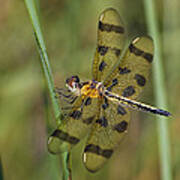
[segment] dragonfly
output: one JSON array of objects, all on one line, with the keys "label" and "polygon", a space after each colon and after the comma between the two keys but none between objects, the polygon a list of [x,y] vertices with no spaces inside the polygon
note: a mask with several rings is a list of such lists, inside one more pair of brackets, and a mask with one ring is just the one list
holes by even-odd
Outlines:
[{"label": "dragonfly", "polygon": [[56,93],[60,100],[60,103],[63,114],[61,118],[62,122],[49,138],[48,143],[48,148],[51,153],[55,154],[64,152],[70,150],[82,140],[87,135],[87,140],[83,154],[83,161],[86,168],[91,172],[95,172],[102,168],[103,166],[116,150],[128,130],[131,110],[136,110],[164,116],[171,116],[170,112],[140,102],[136,100],[139,95],[147,83],[149,73],[153,59],[153,54],[154,50],[153,41],[149,36],[145,36],[137,37],[133,40],[122,54],[127,37],[124,25],[118,12],[112,8],[108,8],[101,13],[99,18],[98,29],[97,47],[95,53],[92,68],[92,80],[81,82],[78,76],[72,76],[66,79],[66,89],[62,88],[57,88]]}]

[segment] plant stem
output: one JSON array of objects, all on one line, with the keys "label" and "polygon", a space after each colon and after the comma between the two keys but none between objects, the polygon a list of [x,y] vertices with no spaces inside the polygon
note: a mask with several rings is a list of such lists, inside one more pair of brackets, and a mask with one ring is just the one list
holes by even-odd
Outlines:
[{"label": "plant stem", "polygon": [[[59,117],[60,115],[60,110],[57,99],[55,98],[54,85],[53,77],[51,69],[49,62],[48,56],[46,50],[45,44],[41,30],[35,5],[34,0],[25,0],[25,3],[31,20],[35,34],[36,41],[37,43],[40,56],[41,60],[42,67],[48,87],[49,92],[51,101],[52,103],[54,113],[58,126],[60,123]],[[68,180],[71,175],[71,174],[68,167],[67,161],[64,161],[64,159],[67,159],[69,155],[68,154],[67,152],[62,154],[63,164],[63,180]]]},{"label": "plant stem", "polygon": [[[54,87],[54,83],[52,73],[49,62],[44,41],[43,36],[41,31],[39,22],[36,10],[35,5],[33,0],[25,0],[25,1],[29,14],[34,30],[37,44],[38,44],[38,49],[40,54],[41,60],[42,65],[45,77],[48,87],[52,103],[54,112],[56,118],[57,120],[60,114],[59,106],[56,97],[55,99]],[[60,121],[56,122],[59,123],[59,122]]]},{"label": "plant stem", "polygon": [[[156,102],[157,106],[163,108],[167,109],[167,103],[165,87],[164,80],[165,80],[163,68],[162,57],[162,49],[161,45],[160,34],[158,29],[158,25],[156,15],[154,0],[144,0],[144,4],[147,21],[147,24],[149,32],[152,36],[154,40],[155,46],[155,54],[153,66],[153,79],[155,95]],[[159,147],[159,151],[161,167],[161,174],[162,180],[172,180],[171,164],[170,151],[170,140],[168,128],[169,121],[164,117],[160,116],[157,117],[157,121],[158,139]]]}]

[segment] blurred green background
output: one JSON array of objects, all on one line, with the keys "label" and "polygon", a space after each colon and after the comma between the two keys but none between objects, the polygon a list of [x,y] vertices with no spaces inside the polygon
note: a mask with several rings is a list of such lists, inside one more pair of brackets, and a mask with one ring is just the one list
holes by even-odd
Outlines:
[{"label": "blurred green background", "polygon": [[[31,23],[25,6],[24,1],[6,0],[0,0],[0,118],[0,156],[4,179],[9,180],[33,179],[36,180],[54,180],[61,179],[62,173],[62,167],[58,156],[54,156],[48,153],[46,144],[48,136],[56,126],[55,119],[53,113],[46,86],[42,72]],[[128,30],[128,37],[147,34],[146,23],[143,4],[142,0],[131,1],[121,0],[93,0],[89,1],[77,0],[42,0],[36,5],[39,11],[42,30],[44,35],[56,86],[60,86],[68,76],[76,74],[85,79],[91,79],[91,67],[96,45],[96,36],[98,19],[99,15],[105,8],[112,7],[116,8],[120,13]],[[73,179],[78,180],[102,179],[113,180],[160,180],[160,167],[155,116],[143,113],[132,112],[132,120],[128,135],[121,144],[119,150],[104,168],[95,174],[89,173],[84,167],[82,162],[83,142],[73,149]],[[173,176],[175,180],[180,180],[180,119],[179,115],[180,111],[180,63],[179,59],[180,55],[180,25],[179,16],[180,2],[176,0],[167,1],[159,0],[156,3],[156,7],[163,48],[163,63],[166,80],[167,95],[169,110],[173,115],[169,125],[171,144],[172,166]],[[140,99],[140,100],[153,105],[153,90],[151,79]]]}]

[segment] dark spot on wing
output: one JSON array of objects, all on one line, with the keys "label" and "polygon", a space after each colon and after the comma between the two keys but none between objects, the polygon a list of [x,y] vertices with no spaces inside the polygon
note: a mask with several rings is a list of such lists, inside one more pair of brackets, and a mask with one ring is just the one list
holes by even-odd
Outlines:
[{"label": "dark spot on wing", "polygon": [[116,78],[112,80],[112,84],[108,87],[107,88],[108,91],[111,91],[113,89],[111,88],[118,84],[118,79]]},{"label": "dark spot on wing", "polygon": [[137,48],[132,44],[130,44],[129,48],[130,52],[136,55],[137,56],[141,56],[143,53],[143,51]]},{"label": "dark spot on wing", "polygon": [[104,104],[103,102],[102,107],[104,110],[108,108],[109,105],[108,100],[105,96],[104,99]]},{"label": "dark spot on wing", "polygon": [[132,96],[135,92],[135,90],[133,86],[127,86],[129,87],[125,88],[122,94],[122,96],[127,97],[128,97]]},{"label": "dark spot on wing", "polygon": [[118,105],[117,109],[117,113],[121,115],[125,115],[127,113],[125,109],[120,105]]},{"label": "dark spot on wing", "polygon": [[102,127],[107,127],[108,126],[108,122],[106,118],[104,116],[102,117],[101,118],[96,120],[96,123],[100,124]]},{"label": "dark spot on wing", "polygon": [[150,64],[153,60],[153,55],[149,53],[147,53],[134,46],[133,44],[130,44],[129,48],[130,52],[137,56],[141,56],[142,57],[148,61]]},{"label": "dark spot on wing", "polygon": [[99,66],[99,71],[101,71],[101,73],[107,64],[103,61],[102,61]]},{"label": "dark spot on wing", "polygon": [[82,114],[81,111],[76,110],[74,111],[68,115],[74,119],[79,119],[80,118]]},{"label": "dark spot on wing", "polygon": [[87,106],[91,104],[91,100],[92,101],[90,97],[88,97],[85,102],[84,104]]},{"label": "dark spot on wing", "polygon": [[95,117],[96,116],[91,116],[91,117],[84,119],[83,118],[83,123],[87,124],[88,125],[92,123]]},{"label": "dark spot on wing", "polygon": [[111,48],[112,52],[113,50],[115,54],[118,58],[121,52],[121,50],[117,48],[113,47],[115,48]]},{"label": "dark spot on wing", "polygon": [[119,67],[119,73],[122,74],[126,74],[131,72],[131,70],[125,67],[123,68]]},{"label": "dark spot on wing", "polygon": [[123,121],[119,123],[114,126],[114,130],[115,130],[120,133],[125,132],[123,131],[127,130],[128,124],[126,121]]},{"label": "dark spot on wing", "polygon": [[102,31],[111,32],[120,33],[124,33],[124,28],[120,26],[110,24],[104,23],[103,24],[100,20],[99,22],[99,29]]},{"label": "dark spot on wing", "polygon": [[78,143],[80,140],[77,138],[68,134],[68,133],[61,131],[63,130],[58,129],[56,130],[55,130],[51,136],[54,137],[56,137],[63,141],[69,142],[70,144],[74,144],[74,145]]},{"label": "dark spot on wing", "polygon": [[136,74],[134,78],[136,79],[138,85],[140,86],[144,86],[146,82],[146,81],[145,77],[139,74]]},{"label": "dark spot on wing", "polygon": [[100,46],[99,44],[98,48],[98,52],[102,55],[100,56],[104,56],[107,52],[109,47],[104,46]]},{"label": "dark spot on wing", "polygon": [[106,103],[102,104],[102,107],[104,110],[108,108],[109,104],[104,104]]},{"label": "dark spot on wing", "polygon": [[118,82],[117,78],[116,78],[112,80],[112,83],[114,86],[118,84]]},{"label": "dark spot on wing", "polygon": [[97,145],[92,144],[88,144],[85,148],[84,152],[87,153],[87,152],[94,153],[94,154],[102,156],[108,159],[109,158],[112,156],[113,152],[113,150],[111,149],[102,149]]},{"label": "dark spot on wing", "polygon": [[113,50],[114,55],[115,54],[118,58],[121,52],[121,50],[117,48],[113,47],[114,48],[111,47],[98,45],[98,49],[97,49],[101,56],[105,56],[105,55],[108,51],[109,48],[112,52]]},{"label": "dark spot on wing", "polygon": [[113,150],[111,149],[106,149],[101,151],[103,152],[99,155],[101,155],[106,158],[110,158],[113,152]]},{"label": "dark spot on wing", "polygon": [[151,63],[153,60],[153,55],[149,53],[145,53],[143,56],[147,61]]}]

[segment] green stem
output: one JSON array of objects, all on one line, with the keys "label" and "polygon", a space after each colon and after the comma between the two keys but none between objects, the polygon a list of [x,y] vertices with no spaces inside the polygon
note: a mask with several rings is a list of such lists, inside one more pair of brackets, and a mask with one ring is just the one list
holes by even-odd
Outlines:
[{"label": "green stem", "polygon": [[[29,14],[34,30],[37,44],[38,44],[39,54],[40,52],[41,61],[45,77],[45,78],[47,82],[50,95],[53,107],[54,113],[57,120],[60,114],[59,106],[56,97],[55,99],[54,87],[54,83],[52,73],[49,62],[48,57],[46,50],[45,44],[42,33],[41,31],[39,22],[36,10],[35,5],[33,0],[25,0],[25,1]],[[59,123],[59,122],[60,121],[56,122]]]},{"label": "green stem", "polygon": [[72,160],[71,162],[71,153],[69,152],[64,152],[63,155],[63,164],[66,164],[66,167],[62,167],[64,168],[63,171],[67,173],[64,173],[63,180],[68,180],[66,179],[71,180],[72,180],[72,176],[71,169],[72,165],[71,164]]},{"label": "green stem", "polygon": [[[162,57],[162,49],[161,45],[160,34],[158,28],[157,18],[155,9],[154,0],[144,0],[145,11],[147,20],[148,29],[154,40],[155,46],[155,55],[153,65],[153,79],[155,95],[156,102],[157,106],[163,108],[167,109],[167,103],[165,85],[165,80],[163,68]],[[161,168],[161,172],[162,180],[172,180],[171,164],[170,151],[170,140],[168,128],[169,121],[164,117],[157,116],[159,117],[156,117],[158,121],[157,122],[158,135],[159,149]]]},{"label": "green stem", "polygon": [[[51,101],[52,103],[54,113],[58,126],[60,123],[59,117],[60,115],[60,111],[57,99],[55,98],[54,85],[53,77],[51,69],[49,62],[48,56],[46,50],[45,42],[44,41],[39,22],[35,4],[34,1],[35,0],[25,0],[25,3],[31,20],[35,34],[36,41],[38,46],[38,48],[41,60],[42,68],[44,73],[45,79],[47,83]],[[63,160],[68,158],[68,153],[64,153],[62,156],[63,162],[63,180],[68,180],[71,175],[71,174],[68,167],[67,161],[65,161]]]}]

